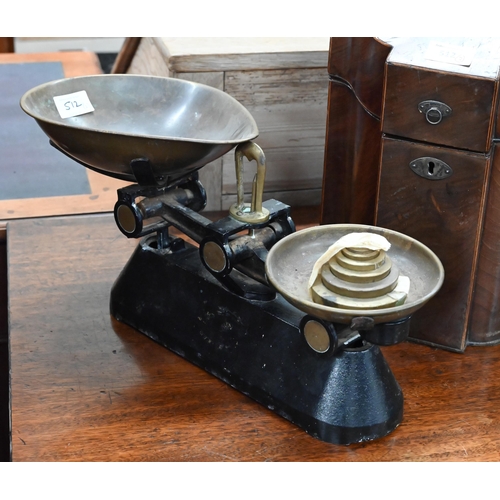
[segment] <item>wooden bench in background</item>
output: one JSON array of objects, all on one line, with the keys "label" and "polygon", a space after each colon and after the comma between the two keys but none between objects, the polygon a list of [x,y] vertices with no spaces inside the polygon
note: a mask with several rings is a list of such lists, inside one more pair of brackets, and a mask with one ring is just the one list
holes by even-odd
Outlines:
[{"label": "wooden bench in background", "polygon": [[[180,37],[176,38],[156,37],[143,37],[126,67],[128,73],[178,78],[208,85],[224,91],[242,103],[254,117],[260,133],[256,140],[266,155],[267,169],[264,198],[274,198],[294,206],[320,205],[325,140],[328,82],[327,66],[329,42],[327,37],[254,38]],[[233,151],[200,170],[200,179],[207,192],[207,210],[227,210],[237,199],[236,181]],[[251,164],[244,174],[245,190],[249,194],[255,170]]]}]

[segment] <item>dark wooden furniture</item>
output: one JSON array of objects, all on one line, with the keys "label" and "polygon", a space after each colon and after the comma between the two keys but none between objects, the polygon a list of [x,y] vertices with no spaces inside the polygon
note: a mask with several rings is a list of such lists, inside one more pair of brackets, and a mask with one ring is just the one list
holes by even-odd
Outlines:
[{"label": "dark wooden furniture", "polygon": [[[500,387],[500,346],[470,348],[462,355],[409,342],[382,350],[405,394],[405,413],[403,423],[392,434],[375,442],[344,446],[326,444],[311,437],[290,423],[140,334],[110,318],[108,304],[110,288],[137,243],[126,238],[116,229],[112,215],[94,215],[9,221],[7,228],[7,254],[9,261],[9,294],[12,415],[12,448],[14,461],[422,461],[498,461],[500,457],[500,418],[498,414]],[[300,228],[317,223],[319,212],[293,210],[292,215]]]},{"label": "dark wooden furniture", "polygon": [[325,162],[322,223],[346,222],[372,224],[393,229],[418,239],[435,251],[445,267],[445,283],[431,305],[414,315],[411,336],[414,340],[462,352],[470,344],[494,344],[500,341],[499,287],[500,271],[500,223],[499,206],[500,156],[495,155],[498,107],[498,71],[500,67],[500,39],[392,39],[388,40],[348,38],[331,40],[330,67],[329,126]]},{"label": "dark wooden furniture", "polygon": [[10,53],[14,52],[14,37],[0,37],[0,53]]},{"label": "dark wooden furniture", "polygon": [[380,139],[380,119],[382,111],[385,60],[391,50],[391,46],[382,44],[373,38],[336,38],[331,39],[329,52],[328,71],[330,76],[321,211],[321,223],[351,223],[374,224],[378,176],[378,164],[381,146]]},{"label": "dark wooden furniture", "polygon": [[10,417],[8,404],[10,391],[9,384],[9,362],[8,339],[7,295],[7,265],[6,242],[6,230],[0,231],[0,461],[5,461],[9,460],[10,454]]},{"label": "dark wooden furniture", "polygon": [[124,42],[119,52],[111,70],[111,73],[116,74],[126,74],[134,57],[141,40],[141,37],[127,37]]}]

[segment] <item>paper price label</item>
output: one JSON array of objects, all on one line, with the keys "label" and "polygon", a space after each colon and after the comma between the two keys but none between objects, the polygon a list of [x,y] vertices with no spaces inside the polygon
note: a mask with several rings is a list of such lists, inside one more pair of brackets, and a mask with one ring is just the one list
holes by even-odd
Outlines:
[{"label": "paper price label", "polygon": [[92,112],[95,110],[85,90],[74,93],[52,97],[62,119],[81,115]]},{"label": "paper price label", "polygon": [[456,46],[438,43],[431,43],[428,48],[425,57],[428,59],[440,62],[464,66],[471,66],[476,51],[476,47]]}]

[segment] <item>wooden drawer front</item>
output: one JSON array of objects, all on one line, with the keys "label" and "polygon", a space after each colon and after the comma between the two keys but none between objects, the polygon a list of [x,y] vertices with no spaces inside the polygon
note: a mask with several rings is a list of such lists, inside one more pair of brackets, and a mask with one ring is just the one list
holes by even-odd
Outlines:
[{"label": "wooden drawer front", "polygon": [[[377,213],[377,225],[395,230],[417,239],[432,249],[441,260],[445,269],[445,279],[441,291],[413,317],[410,336],[415,339],[461,352],[465,348],[469,313],[476,263],[478,241],[481,229],[486,177],[490,161],[488,156],[473,153],[457,151],[446,148],[422,145],[406,141],[384,138],[382,146],[382,161]],[[422,157],[433,157],[445,162],[453,169],[453,174],[446,179],[432,180],[419,176],[412,171],[409,165],[413,160]]]},{"label": "wooden drawer front", "polygon": [[[395,64],[387,64],[386,73],[385,101],[383,115],[383,131],[388,134],[420,141],[486,153],[490,149],[494,125],[496,90],[496,81],[494,80]],[[431,124],[427,121],[425,113],[419,111],[419,104],[427,99],[446,103],[452,110],[450,115],[444,117],[439,124]]]}]

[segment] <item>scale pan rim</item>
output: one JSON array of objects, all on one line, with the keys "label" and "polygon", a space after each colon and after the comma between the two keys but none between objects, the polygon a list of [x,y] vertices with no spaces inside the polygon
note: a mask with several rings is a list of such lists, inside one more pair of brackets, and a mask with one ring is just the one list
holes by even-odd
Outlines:
[{"label": "scale pan rim", "polygon": [[[375,323],[380,323],[396,321],[410,316],[419,309],[437,293],[443,284],[445,274],[443,265],[435,253],[424,244],[411,237],[390,229],[375,226],[356,224],[331,224],[308,228],[295,232],[276,243],[270,250],[266,260],[266,275],[271,285],[290,303],[303,312],[324,320],[336,323],[349,324],[354,317],[365,316],[372,317]],[[410,250],[423,258],[433,277],[434,282],[429,285],[423,295],[410,299],[410,293],[406,302],[399,306],[377,309],[356,310],[331,307],[314,302],[308,292],[307,285],[314,263],[335,241],[349,232],[372,232],[386,237],[392,245],[387,254],[397,263],[402,275],[405,275],[405,266],[398,263]],[[282,270],[288,262],[293,262],[296,269]],[[291,288],[300,289],[298,294]]]},{"label": "scale pan rim", "polygon": [[[59,127],[102,134],[149,139],[219,145],[228,144],[236,145],[256,138],[260,134],[257,125],[251,113],[236,99],[222,90],[203,84],[175,78],[149,75],[121,74],[102,74],[100,75],[87,75],[57,79],[36,86],[25,92],[20,101],[20,105],[24,112],[39,122]],[[170,85],[192,89],[197,88],[210,95],[217,96],[233,106],[244,116],[250,131],[241,137],[230,139],[202,139],[194,137],[183,137],[175,135],[169,135],[149,133],[132,133],[88,126],[83,126],[59,119],[52,119],[35,109],[28,102],[36,94],[41,94],[51,88],[62,85],[73,84],[73,82],[96,81],[113,80],[134,79],[138,81],[163,81]]]}]

